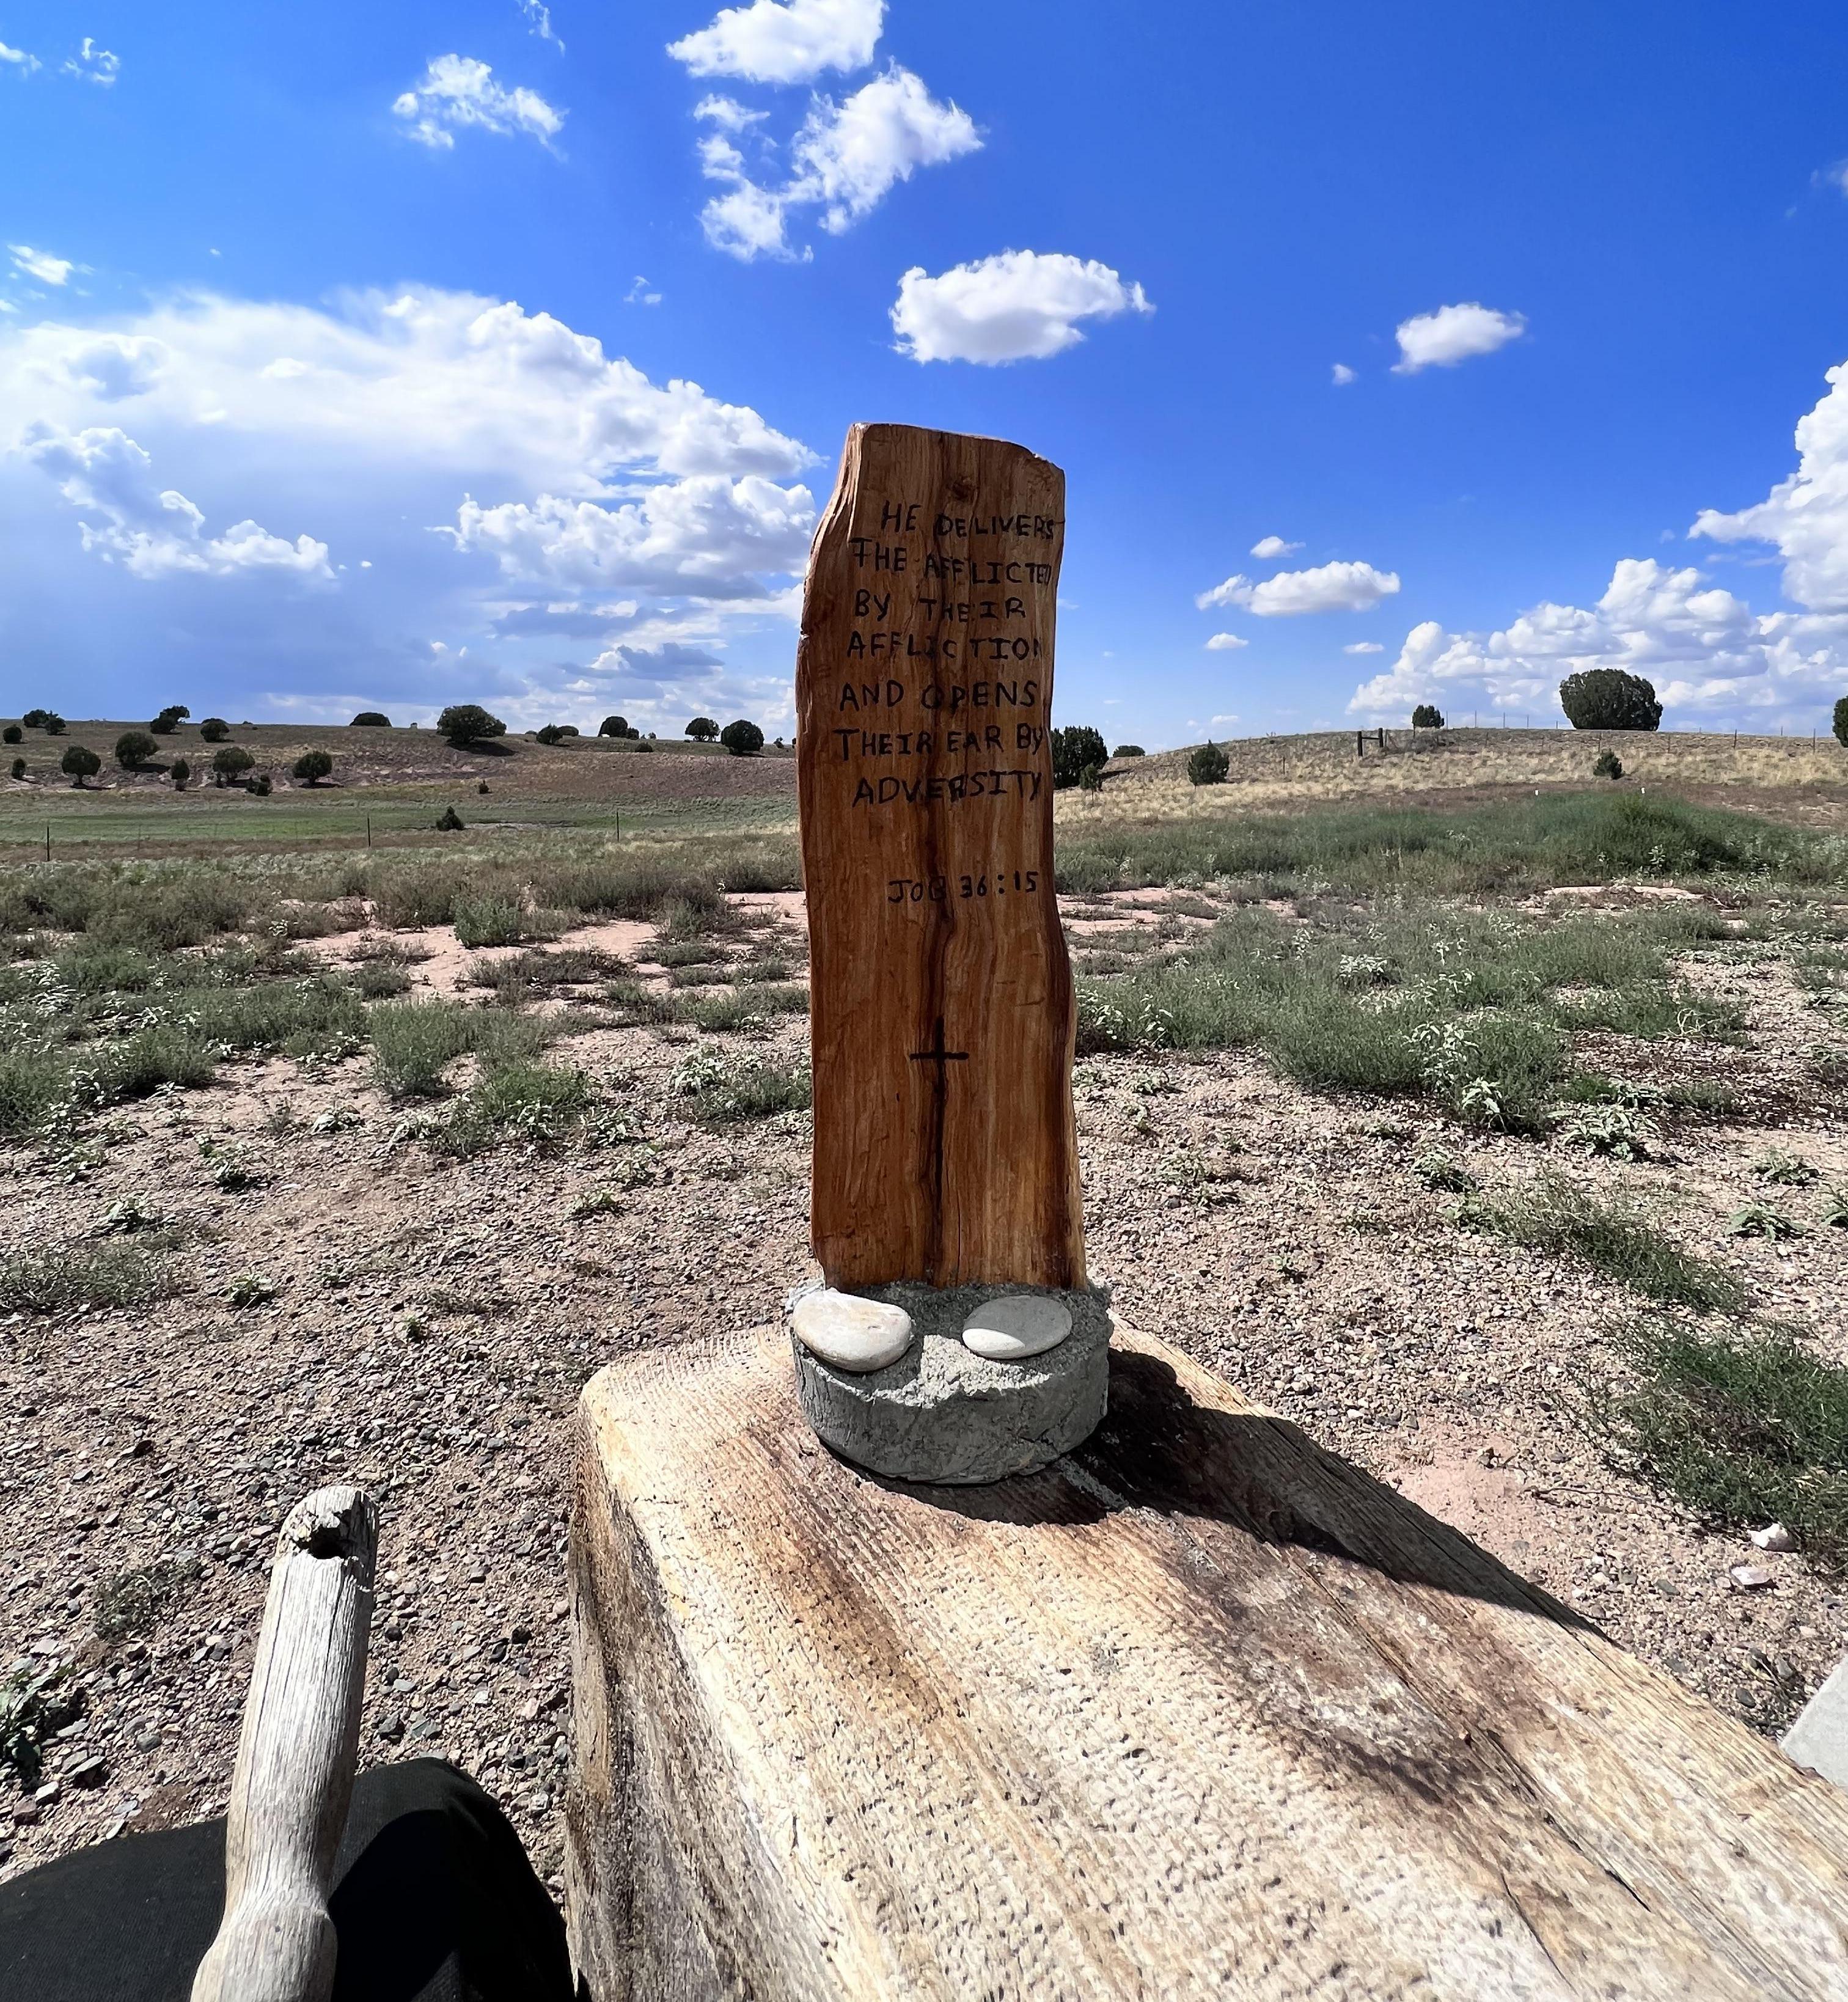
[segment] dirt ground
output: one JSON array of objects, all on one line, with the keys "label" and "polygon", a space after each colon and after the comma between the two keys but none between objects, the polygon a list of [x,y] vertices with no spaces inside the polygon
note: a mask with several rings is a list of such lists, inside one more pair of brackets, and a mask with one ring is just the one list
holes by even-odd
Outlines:
[{"label": "dirt ground", "polygon": [[[113,1204],[134,1197],[190,1229],[187,1291],[151,1310],[0,1321],[0,1533],[8,1564],[0,1655],[78,1665],[89,1707],[47,1762],[47,1796],[0,1802],[0,1876],[124,1828],[169,1825],[222,1807],[277,1521],[290,1503],[327,1479],[359,1479],[382,1498],[380,1585],[362,1746],[368,1763],[426,1750],[455,1758],[506,1801],[542,1873],[557,1882],[568,1664],[563,1589],[567,1428],[578,1387],[611,1356],[771,1317],[804,1267],[808,1122],[804,1114],[710,1131],[690,1123],[668,1083],[692,1031],[597,1030],[553,1051],[591,1070],[640,1140],[535,1158],[505,1150],[454,1163],[394,1136],[401,1116],[371,1085],[365,1056],[309,1069],[283,1059],[225,1066],[219,1085],[131,1107],[100,1166],[55,1177],[30,1150],[0,1151],[0,1182],[15,1241],[56,1243],[95,1228]],[[1848,1648],[1848,1606],[1836,1582],[1807,1563],[1699,1531],[1643,1486],[1602,1465],[1576,1413],[1605,1320],[1634,1303],[1574,1266],[1460,1229],[1410,1163],[1439,1142],[1494,1188],[1551,1160],[1659,1210],[1681,1240],[1748,1275],[1765,1311],[1805,1322],[1836,1358],[1848,1360],[1848,1232],[1822,1229],[1783,1245],[1728,1237],[1727,1216],[1759,1192],[1749,1163],[1780,1144],[1848,1181],[1848,1133],[1790,1087],[1818,1022],[1780,966],[1700,968],[1749,1010],[1752,1036],[1732,1081],[1767,1124],[1686,1129],[1650,1162],[1567,1160],[1564,1142],[1470,1138],[1403,1106],[1309,1097],[1245,1054],[1083,1060],[1076,1083],[1091,1259],[1125,1320],[1162,1335],[1475,1538],[1641,1654],[1760,1728],[1780,1726]],[[96,1637],[99,1596],[152,1566],[163,1609],[146,1637],[111,1644]],[[237,1194],[214,1186],[200,1142],[232,1137],[267,1161],[271,1179]],[[420,986],[452,993],[472,958],[443,930],[424,934]],[[751,923],[799,943],[799,898],[744,898]],[[1074,928],[1121,922],[1149,893],[1086,900]],[[644,930],[612,926],[570,936],[647,959]],[[800,1057],[806,1027],[798,1018],[746,1047]],[[1738,1590],[1728,1568],[1750,1557],[1773,1574],[1766,1587]],[[247,1275],[274,1294],[239,1308],[225,1289]],[[322,947],[343,960],[364,941],[348,935]],[[324,1112],[358,1121],[316,1133]]]}]

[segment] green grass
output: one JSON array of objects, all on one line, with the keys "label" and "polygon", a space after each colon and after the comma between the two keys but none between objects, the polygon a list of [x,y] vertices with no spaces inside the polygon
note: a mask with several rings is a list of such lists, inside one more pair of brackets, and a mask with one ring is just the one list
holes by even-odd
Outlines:
[{"label": "green grass", "polygon": [[807,1109],[812,1104],[812,1080],[807,1065],[790,1066],[769,1059],[736,1060],[701,1050],[683,1061],[671,1076],[670,1089],[677,1095],[691,1100],[692,1115],[702,1125],[726,1125]]},{"label": "green grass", "polygon": [[587,985],[623,974],[629,969],[620,956],[593,948],[570,947],[553,950],[529,950],[494,962],[477,962],[471,966],[468,977],[472,985],[497,988],[511,985],[535,990],[550,990],[563,985]]},{"label": "green grass", "polygon": [[383,1088],[394,1098],[436,1097],[448,1092],[448,1069],[464,1054],[475,1054],[484,1073],[531,1060],[560,1033],[559,1027],[547,1020],[498,1009],[479,1008],[441,999],[382,1003],[368,1011],[365,1027],[372,1046],[374,1072]]},{"label": "green grass", "polygon": [[470,949],[511,946],[521,943],[531,935],[527,928],[527,915],[520,903],[512,898],[488,896],[478,898],[458,897],[452,900],[452,921],[459,943]]},{"label": "green grass", "polygon": [[1058,846],[1056,879],[1063,892],[1233,881],[1255,894],[1285,895],[1308,884],[1369,895],[1407,888],[1441,895],[1515,894],[1631,877],[1676,881],[1735,875],[1798,887],[1848,882],[1848,849],[1838,838],[1770,823],[1754,816],[1659,797],[1586,792],[1459,807],[1358,806],[1092,829],[1068,835]]},{"label": "green grass", "polygon": [[595,1093],[584,1072],[528,1061],[513,1061],[486,1072],[452,1106],[447,1116],[427,1137],[434,1151],[460,1157],[471,1156],[498,1146],[514,1142],[550,1149],[594,1103]]},{"label": "green grass", "polygon": [[631,977],[610,981],[603,990],[601,999],[612,1012],[615,1026],[666,1024],[678,1019],[678,1006],[674,999]]},{"label": "green grass", "polygon": [[1588,1406],[1594,1426],[1608,1444],[1700,1519],[1717,1526],[1751,1529],[1781,1521],[1808,1551],[1838,1563],[1848,1554],[1848,1371],[1821,1358],[1786,1331],[1728,1338],[1668,1319],[1643,1322],[1621,1343],[1637,1378],[1630,1386],[1596,1390]]},{"label": "green grass", "polygon": [[1606,1202],[1587,1188],[1559,1175],[1543,1175],[1526,1190],[1470,1200],[1461,1209],[1459,1219],[1529,1248],[1573,1257],[1606,1278],[1615,1280],[1663,1305],[1736,1312],[1745,1303],[1745,1289],[1737,1278],[1717,1264],[1682,1249],[1636,1212],[1619,1203]]},{"label": "green grass", "polygon": [[170,1268],[158,1250],[146,1245],[114,1241],[82,1241],[37,1252],[20,1250],[0,1257],[0,1309],[53,1316],[88,1309],[143,1306],[175,1290]]},{"label": "green grass", "polygon": [[383,1003],[368,1011],[368,1026],[374,1070],[380,1084],[394,1098],[441,1096],[446,1090],[445,1074],[449,1066],[472,1046],[474,1031],[471,1010],[448,1001]]},{"label": "green grass", "polygon": [[673,1018],[709,1032],[724,1033],[760,1028],[777,1015],[806,1013],[808,1003],[807,989],[804,986],[766,985],[678,999],[675,1005]]},{"label": "green grass", "polygon": [[1264,909],[1245,909],[1113,979],[1079,979],[1079,1050],[1258,1047],[1281,1073],[1313,1090],[1431,1097],[1457,1116],[1518,1132],[1541,1132],[1570,1072],[1568,1034],[1592,1020],[1636,1034],[1734,1033],[1734,1018],[1677,987],[1672,957],[1716,929],[1711,913],[1682,908],[1628,916],[1620,923],[1591,915],[1539,922],[1398,897],[1369,916],[1332,904],[1306,923],[1292,923]]},{"label": "green grass", "polygon": [[270,982],[244,988],[208,991],[189,998],[176,1012],[177,1021],[204,1042],[239,1052],[280,1049],[303,1038],[362,1035],[366,1026],[366,1010],[355,988],[339,977],[323,975],[294,982]]},{"label": "green grass", "polygon": [[364,1001],[377,1001],[396,998],[410,991],[413,983],[410,975],[401,966],[380,961],[369,960],[355,964],[349,969],[347,976],[355,992]]}]

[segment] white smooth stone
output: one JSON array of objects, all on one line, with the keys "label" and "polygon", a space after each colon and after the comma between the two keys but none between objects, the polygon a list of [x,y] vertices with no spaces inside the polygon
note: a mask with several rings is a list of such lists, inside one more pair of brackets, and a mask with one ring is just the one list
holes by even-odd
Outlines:
[{"label": "white smooth stone", "polygon": [[976,1309],[967,1320],[961,1335],[964,1345],[975,1355],[994,1360],[1021,1360],[1048,1352],[1063,1342],[1072,1331],[1072,1320],[1069,1308],[1060,1299],[1044,1295],[1019,1295],[996,1297]]},{"label": "white smooth stone", "polygon": [[796,1338],[821,1362],[850,1373],[869,1373],[887,1367],[902,1357],[912,1345],[914,1327],[910,1317],[901,1307],[825,1288],[804,1296],[793,1307],[792,1321]]}]

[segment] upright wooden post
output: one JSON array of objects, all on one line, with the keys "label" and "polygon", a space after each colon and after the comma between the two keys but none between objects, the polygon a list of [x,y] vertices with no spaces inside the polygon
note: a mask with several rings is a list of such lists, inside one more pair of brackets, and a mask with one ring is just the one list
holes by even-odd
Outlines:
[{"label": "upright wooden post", "polygon": [[1079,1172],[1070,1084],[1076,1024],[1072,985],[1056,900],[1053,868],[1051,724],[1056,592],[1065,525],[1063,473],[1016,444],[898,425],[863,424],[849,431],[835,490],[817,535],[808,575],[797,663],[797,780],[811,947],[811,1007],[814,1086],[812,1243],[830,1285],[853,1288],[908,1278],[943,1287],[986,1281],[1067,1289],[1084,1283]]}]

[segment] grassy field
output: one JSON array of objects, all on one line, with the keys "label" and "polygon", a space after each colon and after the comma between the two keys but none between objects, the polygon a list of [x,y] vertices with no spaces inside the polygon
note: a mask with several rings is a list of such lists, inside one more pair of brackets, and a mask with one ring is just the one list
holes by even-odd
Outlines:
[{"label": "grassy field", "polygon": [[1676,731],[1649,734],[1489,727],[1430,731],[1337,731],[1221,741],[1231,761],[1226,783],[1195,788],[1186,779],[1187,748],[1111,763],[1102,791],[1061,800],[1067,817],[1082,827],[1128,820],[1212,818],[1258,806],[1278,807],[1368,797],[1389,799],[1498,790],[1581,788],[1593,782],[1592,765],[1602,750],[1615,750],[1625,767],[1620,790],[1668,789],[1683,797],[1728,798],[1740,804],[1775,799],[1783,810],[1833,812],[1848,807],[1848,750],[1825,735],[1801,738]]},{"label": "grassy field", "polygon": [[[127,774],[113,760],[120,722],[74,721],[59,738],[32,731],[11,755],[26,759],[23,780],[0,779],[0,857],[67,854],[92,846],[159,855],[211,850],[441,844],[435,821],[450,807],[480,837],[545,830],[672,835],[770,831],[795,824],[793,752],[771,745],[758,759],[734,759],[718,747],[663,740],[650,748],[587,738],[550,748],[522,736],[457,752],[431,731],[270,724],[234,727],[231,741],[249,750],[274,786],[267,799],[208,783],[213,748],[187,723],[166,739],[148,769]],[[1062,792],[1055,807],[1069,874],[1081,856],[1233,856],[1235,846],[1201,830],[1347,804],[1424,808],[1585,791],[1599,749],[1619,749],[1627,776],[1601,789],[1616,798],[1660,797],[1735,806],[1802,826],[1848,828],[1848,752],[1832,741],[1682,733],[1649,735],[1496,728],[1365,734],[1362,756],[1350,731],[1231,741],[1229,781],[1201,788],[1187,783],[1185,749],[1111,763],[1100,793]],[[104,769],[86,789],[75,789],[58,769],[64,748],[75,741],[97,752]],[[295,759],[307,748],[326,748],[335,760],[332,780],[309,788],[289,776]],[[1358,823],[1358,841],[1397,853],[1391,821]],[[179,755],[193,767],[194,784],[176,793],[167,772]]]},{"label": "grassy field", "polygon": [[[214,749],[187,723],[163,739],[148,767],[129,773],[117,765],[113,746],[127,724],[75,720],[58,737],[30,731],[0,766],[23,757],[25,777],[0,780],[0,856],[43,855],[48,832],[54,856],[82,846],[134,846],[148,854],[242,847],[255,850],[440,842],[436,820],[452,808],[472,832],[563,828],[598,833],[652,830],[691,833],[790,823],[795,804],[793,754],[771,745],[758,758],[736,759],[718,747],[666,740],[651,746],[585,738],[550,747],[521,736],[457,751],[432,731],[268,724],[234,727],[228,741],[247,751],[274,786],[268,797],[210,782]],[[103,771],[80,790],[58,768],[65,748],[75,742],[101,758]],[[334,760],[331,780],[312,787],[292,779],[294,762],[310,748],[326,749]],[[169,774],[176,758],[191,766],[192,783],[178,793]]]},{"label": "grassy field", "polygon": [[[237,1716],[211,1636],[253,1631],[277,1508],[323,1477],[392,1482],[392,1564],[422,1578],[437,1550],[497,1595],[448,1592],[385,1633],[366,1725],[368,1758],[423,1743],[493,1783],[531,1766],[505,1718],[569,1673],[555,1606],[571,1399],[615,1342],[664,1343],[772,1318],[807,1256],[807,964],[790,760],[515,744],[498,757],[452,752],[426,732],[251,731],[274,771],[316,741],[335,752],[335,786],[178,795],[156,774],[84,794],[37,777],[0,800],[0,1387],[29,1455],[0,1485],[0,1539],[22,1554],[0,1627],[10,1657],[56,1634],[72,1664],[96,1659],[91,1736],[126,1799],[184,1778],[190,1812],[224,1794]],[[1731,1711],[1776,1728],[1842,1651],[1838,1575],[1848,1543],[1848,860],[1827,753],[1752,746],[1697,785],[1585,783],[1583,739],[1522,748],[1487,733],[1404,756],[1372,793],[1300,739],[1288,783],[1247,745],[1239,783],[1191,789],[1161,759],[1056,802],[1057,877],[1080,992],[1076,1100],[1089,1247],[1124,1312],[1445,1519]],[[120,1807],[75,1786],[15,1841],[11,1868],[103,1834]],[[1715,1591],[1773,1516],[1797,1547],[1715,1642]],[[469,1698],[455,1674],[486,1676],[516,1627],[549,1651]],[[162,1649],[162,1731],[150,1732],[127,1648]],[[200,1568],[159,1577],[180,1512]],[[497,1541],[470,1559],[458,1526],[484,1519]]]}]

